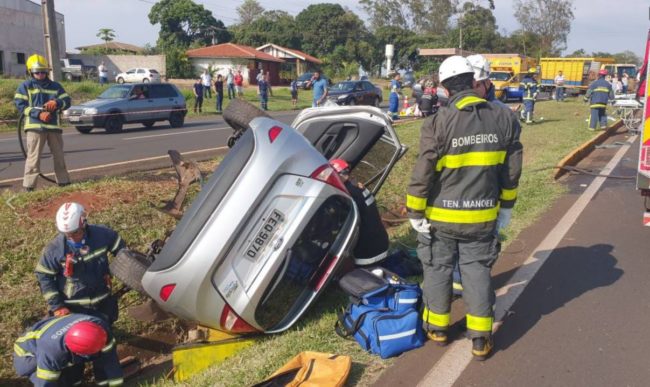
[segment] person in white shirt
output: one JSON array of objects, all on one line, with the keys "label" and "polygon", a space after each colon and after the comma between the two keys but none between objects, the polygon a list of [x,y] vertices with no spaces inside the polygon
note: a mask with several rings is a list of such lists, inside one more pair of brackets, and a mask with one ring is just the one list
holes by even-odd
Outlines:
[{"label": "person in white shirt", "polygon": [[629,80],[629,76],[628,74],[624,72],[621,79],[622,89],[622,93],[625,94],[626,94],[628,90]]},{"label": "person in white shirt", "polygon": [[108,71],[103,61],[98,67],[98,71],[99,79],[100,86],[108,83]]},{"label": "person in white shirt", "polygon": [[211,76],[207,68],[201,76],[201,82],[203,86],[203,91],[205,99],[206,98],[211,98]]},{"label": "person in white shirt", "polygon": [[615,94],[620,94],[622,91],[622,84],[617,75],[615,73],[611,78],[611,80],[612,88]]},{"label": "person in white shirt", "polygon": [[565,82],[563,74],[564,73],[560,70],[554,80],[556,94],[555,95],[556,102],[564,101],[565,97]]}]

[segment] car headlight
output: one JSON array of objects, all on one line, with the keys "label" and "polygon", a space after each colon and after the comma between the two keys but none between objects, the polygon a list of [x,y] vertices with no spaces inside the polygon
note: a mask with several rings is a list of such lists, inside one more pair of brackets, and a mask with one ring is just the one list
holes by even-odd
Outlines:
[{"label": "car headlight", "polygon": [[62,114],[63,114],[63,117],[68,117],[70,113],[69,110],[64,110]]},{"label": "car headlight", "polygon": [[87,108],[83,110],[83,114],[86,115],[94,115],[98,112],[96,108]]},{"label": "car headlight", "polygon": [[346,94],[340,96],[339,95],[337,99],[340,100],[345,99],[349,96]]}]

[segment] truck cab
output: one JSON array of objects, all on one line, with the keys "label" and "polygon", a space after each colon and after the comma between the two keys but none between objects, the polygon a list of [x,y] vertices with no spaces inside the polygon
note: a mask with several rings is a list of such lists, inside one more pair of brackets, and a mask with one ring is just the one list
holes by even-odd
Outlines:
[{"label": "truck cab", "polygon": [[494,85],[496,98],[497,98],[503,102],[510,100],[521,100],[523,96],[523,90],[520,89],[520,79],[519,75],[514,73],[508,69],[502,70],[496,69],[491,72],[489,78]]},{"label": "truck cab", "polygon": [[61,69],[61,73],[64,80],[71,81],[79,81],[87,79],[96,79],[98,75],[97,68],[96,66],[85,65],[81,59],[68,58],[64,58],[60,60]]}]

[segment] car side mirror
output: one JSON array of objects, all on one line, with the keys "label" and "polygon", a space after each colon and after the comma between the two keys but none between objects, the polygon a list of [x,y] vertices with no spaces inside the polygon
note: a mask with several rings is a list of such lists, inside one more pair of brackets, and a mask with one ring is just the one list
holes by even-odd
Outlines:
[{"label": "car side mirror", "polygon": [[129,95],[128,100],[134,100],[138,98],[138,96],[133,94],[131,95]]}]

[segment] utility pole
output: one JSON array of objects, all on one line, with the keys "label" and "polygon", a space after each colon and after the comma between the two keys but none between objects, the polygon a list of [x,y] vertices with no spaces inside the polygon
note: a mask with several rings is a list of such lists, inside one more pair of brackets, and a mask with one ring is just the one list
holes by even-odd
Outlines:
[{"label": "utility pole", "polygon": [[41,7],[43,19],[44,40],[46,57],[51,67],[50,79],[56,81],[60,80],[61,72],[59,48],[58,33],[56,22],[56,15],[55,11],[54,0],[41,0]]}]

